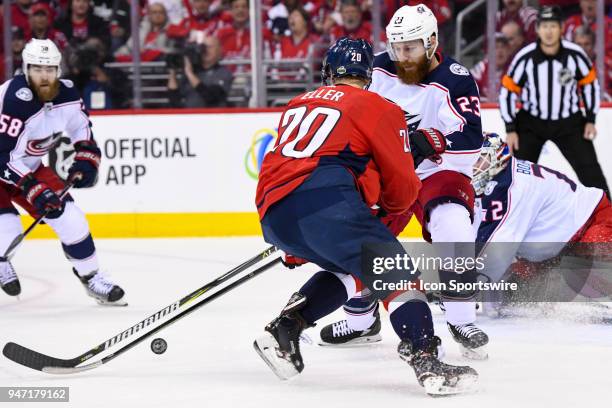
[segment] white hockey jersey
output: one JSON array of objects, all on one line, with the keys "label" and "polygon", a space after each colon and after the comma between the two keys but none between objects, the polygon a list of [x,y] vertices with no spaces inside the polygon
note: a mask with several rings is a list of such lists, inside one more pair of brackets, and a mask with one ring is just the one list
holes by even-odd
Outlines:
[{"label": "white hockey jersey", "polygon": [[383,52],[375,57],[371,84],[369,90],[375,92],[399,105],[404,111],[409,131],[414,131],[420,128],[436,128],[447,137],[447,151],[442,156],[442,161],[439,165],[429,160],[422,161],[417,170],[417,174],[422,180],[442,170],[451,170],[459,172],[471,178],[473,165],[477,159],[483,142],[479,96],[476,83],[467,69],[452,59],[436,53],[440,64],[428,74],[422,83],[415,85],[406,85],[398,79],[394,62],[390,60],[387,52]]},{"label": "white hockey jersey", "polygon": [[24,175],[37,169],[42,163],[41,159],[59,142],[63,132],[67,133],[73,143],[92,139],[91,124],[86,110],[78,92],[70,80],[60,80],[59,93],[53,101],[44,104],[38,100],[26,80],[24,75],[18,75],[0,86],[0,180],[10,184],[16,184]]},{"label": "white hockey jersey", "polygon": [[476,199],[474,226],[477,230],[477,243],[484,244],[482,254],[487,253],[487,265],[494,276],[499,278],[516,256],[535,262],[543,261],[556,256],[565,245],[587,222],[604,195],[603,190],[584,186],[558,171],[527,161],[511,158],[506,168],[492,179],[485,188],[484,194]]}]

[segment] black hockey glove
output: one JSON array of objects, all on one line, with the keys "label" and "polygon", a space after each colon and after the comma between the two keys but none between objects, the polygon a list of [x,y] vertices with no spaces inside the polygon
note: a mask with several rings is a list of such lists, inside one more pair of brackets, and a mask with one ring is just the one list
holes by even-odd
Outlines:
[{"label": "black hockey glove", "polygon": [[410,146],[414,160],[415,168],[419,166],[426,158],[436,162],[441,159],[439,155],[445,151],[446,147],[446,140],[443,134],[439,130],[432,128],[428,128],[424,129],[419,129],[409,134]]},{"label": "black hockey glove", "polygon": [[18,187],[22,187],[24,195],[29,204],[33,206],[40,215],[49,210],[47,216],[49,218],[57,218],[62,212],[63,203],[58,195],[46,184],[38,180],[30,173],[22,178],[18,183]]},{"label": "black hockey glove", "polygon": [[69,170],[68,180],[73,181],[75,188],[84,188],[91,187],[96,184],[98,175],[98,169],[101,159],[101,152],[96,143],[97,142],[93,141],[83,141],[75,143],[74,147],[76,152],[73,163]]}]

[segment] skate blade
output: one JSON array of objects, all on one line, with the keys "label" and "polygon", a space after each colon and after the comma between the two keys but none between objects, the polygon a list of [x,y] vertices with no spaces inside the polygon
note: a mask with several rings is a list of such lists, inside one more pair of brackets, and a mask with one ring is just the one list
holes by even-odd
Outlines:
[{"label": "skate blade", "polygon": [[377,335],[356,338],[344,343],[331,343],[321,340],[317,343],[321,346],[328,347],[339,347],[337,348],[356,346],[374,343],[382,341],[382,337],[378,334]]},{"label": "skate blade", "polygon": [[460,351],[462,356],[468,359],[473,360],[482,361],[488,359],[488,353],[486,345],[476,348],[471,349],[459,344]]},{"label": "skate blade", "polygon": [[95,299],[98,304],[102,306],[119,307],[123,307],[128,306],[128,304],[125,300],[121,299],[118,300],[114,302],[110,302],[105,300],[102,300],[94,296],[90,296]]},{"label": "skate blade", "polygon": [[445,376],[433,376],[428,378],[423,381],[423,386],[427,394],[431,396],[445,396],[475,392],[478,380],[478,376],[473,374],[463,374],[458,377],[454,385],[445,385]]},{"label": "skate blade", "polygon": [[295,376],[299,373],[293,364],[283,358],[278,356],[276,349],[279,347],[278,344],[272,335],[268,334],[260,337],[253,342],[254,349],[280,380],[287,380]]}]

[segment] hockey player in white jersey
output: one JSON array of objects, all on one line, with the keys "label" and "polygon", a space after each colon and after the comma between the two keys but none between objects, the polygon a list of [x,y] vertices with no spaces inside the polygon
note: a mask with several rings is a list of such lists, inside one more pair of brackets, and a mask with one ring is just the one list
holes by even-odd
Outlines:
[{"label": "hockey player in white jersey", "polygon": [[[41,159],[59,140],[63,132],[67,133],[73,143],[75,152],[74,161],[69,171],[69,180],[73,182],[74,188],[85,188],[93,186],[97,179],[101,153],[93,137],[88,114],[76,89],[70,81],[60,79],[61,53],[51,40],[32,39],[23,50],[23,74],[16,76],[0,86],[0,254],[5,253],[10,244],[23,231],[15,203],[34,217],[46,213],[44,220],[56,233],[60,239],[65,255],[72,265],[74,273],[85,288],[88,294],[101,304],[124,305],[124,291],[100,272],[95,246],[84,214],[75,204],[69,194],[62,198],[57,195],[64,187],[64,183],[50,168],[43,165]],[[0,262],[0,285],[7,294],[15,296],[21,292],[21,286],[11,262]]]},{"label": "hockey player in white jersey", "polygon": [[[437,21],[430,9],[422,4],[414,6],[404,6],[397,10],[386,27],[387,51],[376,56],[370,90],[398,104],[404,111],[410,132],[420,132],[446,138],[447,146],[446,152],[436,162],[416,157],[417,173],[423,184],[414,211],[422,225],[424,238],[430,242],[475,242],[472,226],[474,203],[474,192],[470,183],[473,165],[478,157],[482,142],[482,132],[479,97],[477,86],[466,67],[437,52],[438,40]],[[473,350],[483,359],[486,354],[487,335],[474,325],[476,317],[472,293],[458,293],[447,291],[444,295],[448,328],[461,347]],[[455,279],[456,273],[452,271],[439,271],[443,280]],[[439,256],[461,256],[457,253],[446,253]]]},{"label": "hockey player in white jersey", "polygon": [[[511,157],[508,147],[496,134],[485,135],[485,142],[480,156],[474,168],[473,184],[477,195],[474,227],[477,232],[477,242],[487,255],[486,274],[494,281],[499,281],[508,271],[513,262],[513,269],[525,270],[531,262],[541,262],[556,256],[564,248],[566,243],[612,243],[612,205],[603,190],[582,185],[558,171],[530,162]],[[350,345],[380,341],[380,319],[378,315],[378,303],[366,294],[345,305],[346,318],[323,328],[321,332],[321,345]],[[487,243],[504,243],[503,251],[487,252]],[[530,246],[521,243],[548,243],[537,247],[537,251],[530,251]]]}]

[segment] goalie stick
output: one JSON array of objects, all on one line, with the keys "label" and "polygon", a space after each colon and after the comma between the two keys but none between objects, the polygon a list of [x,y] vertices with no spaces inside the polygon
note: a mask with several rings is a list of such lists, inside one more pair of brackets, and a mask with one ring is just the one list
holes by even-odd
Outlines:
[{"label": "goalie stick", "polygon": [[162,318],[173,313],[192,302],[212,289],[260,262],[268,258],[278,250],[273,246],[191,293],[104,342],[80,355],[71,359],[62,359],[51,357],[12,342],[6,343],[3,349],[4,356],[13,361],[29,368],[53,374],[68,374],[95,369],[127,351],[147,338],[211,301],[272,267],[281,261],[280,257],[274,259],[209,296],[194,305],[190,308],[184,309],[176,315],[154,329],[135,339],[115,352],[93,363],[78,367],[81,364],[111,347],[123,341]]}]

